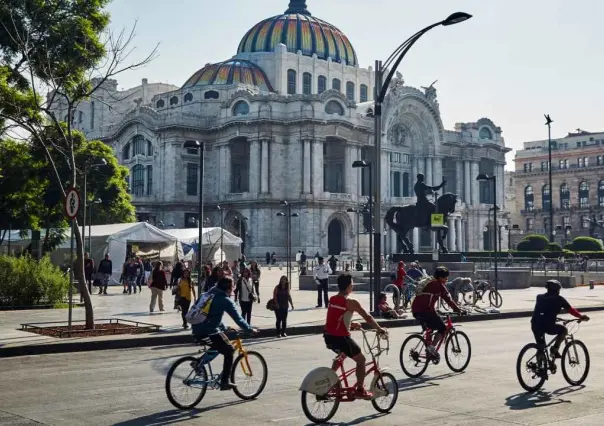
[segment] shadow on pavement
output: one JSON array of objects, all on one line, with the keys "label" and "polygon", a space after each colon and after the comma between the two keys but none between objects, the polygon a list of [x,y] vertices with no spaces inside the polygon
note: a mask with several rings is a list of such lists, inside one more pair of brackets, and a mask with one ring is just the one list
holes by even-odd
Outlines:
[{"label": "shadow on pavement", "polygon": [[582,390],[586,386],[582,385],[580,386],[569,386],[558,389],[551,392],[542,391],[538,391],[534,393],[530,393],[524,392],[507,397],[505,404],[512,410],[522,410],[543,407],[551,405],[556,405],[564,403],[573,403],[569,400],[561,399],[562,396]]},{"label": "shadow on pavement", "polygon": [[436,386],[440,385],[437,383],[433,383],[436,381],[458,376],[465,373],[458,373],[451,372],[443,374],[436,376],[427,376],[416,378],[410,378],[402,379],[398,381],[399,391],[409,391],[427,387]]},{"label": "shadow on pavement", "polygon": [[[331,422],[327,423],[323,423],[323,424],[335,426],[343,426],[356,425],[361,424],[367,421],[380,418],[385,416],[389,414],[377,413],[376,414],[365,416],[363,416],[349,422],[343,422],[335,423]],[[314,423],[309,423],[305,425],[308,426],[314,425]]]},{"label": "shadow on pavement", "polygon": [[177,410],[175,409],[127,420],[122,422],[114,423],[114,426],[155,426],[179,423],[195,419],[203,420],[202,413],[220,409],[249,402],[250,401],[233,401],[218,404],[200,409],[186,410]]}]

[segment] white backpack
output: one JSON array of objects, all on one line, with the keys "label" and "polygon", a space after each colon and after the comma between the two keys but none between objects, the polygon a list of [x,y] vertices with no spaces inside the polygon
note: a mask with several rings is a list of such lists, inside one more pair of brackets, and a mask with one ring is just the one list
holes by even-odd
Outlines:
[{"label": "white backpack", "polygon": [[431,276],[430,276],[423,278],[418,281],[416,289],[416,295],[422,294],[427,284],[431,282],[431,281],[435,279]]},{"label": "white backpack", "polygon": [[197,325],[203,323],[207,318],[209,314],[210,310],[215,294],[208,292],[207,293],[203,293],[199,299],[186,315],[186,320],[189,324],[193,325]]}]

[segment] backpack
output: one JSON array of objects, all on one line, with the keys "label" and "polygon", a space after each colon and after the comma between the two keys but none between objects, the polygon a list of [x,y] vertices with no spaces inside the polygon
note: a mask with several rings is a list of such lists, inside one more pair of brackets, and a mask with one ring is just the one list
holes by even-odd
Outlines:
[{"label": "backpack", "polygon": [[416,293],[418,295],[423,293],[425,288],[427,284],[434,280],[434,279],[431,275],[427,277],[421,279],[417,282]]},{"label": "backpack", "polygon": [[214,293],[209,293],[209,292],[201,295],[199,299],[186,315],[186,320],[189,324],[193,325],[197,325],[205,322],[209,314],[211,306],[213,302],[215,295]]}]

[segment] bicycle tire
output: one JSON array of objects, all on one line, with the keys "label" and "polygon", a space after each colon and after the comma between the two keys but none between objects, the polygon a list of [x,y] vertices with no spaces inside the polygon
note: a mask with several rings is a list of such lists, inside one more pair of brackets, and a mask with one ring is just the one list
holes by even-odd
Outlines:
[{"label": "bicycle tire", "polygon": [[[233,388],[234,393],[242,400],[251,400],[257,398],[261,394],[265,387],[267,382],[268,374],[268,369],[267,364],[265,360],[261,354],[255,351],[247,351],[247,358],[254,357],[258,358],[262,366],[263,372],[263,376],[259,388],[253,394],[249,395],[245,395],[240,391],[239,385]],[[244,354],[240,354],[235,360],[231,372],[231,383],[235,384],[235,374],[236,370],[240,363],[244,358]]]},{"label": "bicycle tire", "polygon": [[[574,341],[566,345],[561,356],[562,356],[562,372],[565,379],[569,385],[574,386],[578,386],[582,384],[586,379],[588,375],[590,368],[590,358],[589,353],[586,346],[582,341],[578,340],[574,340]],[[584,351],[585,357],[585,370],[583,374],[579,380],[572,380],[569,376],[567,370],[567,356],[569,353],[570,349],[573,344],[577,347],[577,351],[580,347]]]},{"label": "bicycle tire", "polygon": [[[419,334],[415,334],[408,337],[403,343],[400,350],[399,356],[399,360],[401,367],[403,371],[408,377],[412,378],[416,378],[421,376],[427,370],[428,366],[428,360],[426,354],[425,347],[426,349],[426,343],[423,337]],[[419,343],[423,344],[423,350],[425,359],[421,368],[418,373],[412,373],[408,371],[404,364],[403,360],[405,359],[406,351],[406,347],[412,340],[417,340],[421,341],[417,343],[419,346]],[[413,349],[407,348],[410,352]],[[421,352],[418,356],[421,356]]]},{"label": "bicycle tire", "polygon": [[545,382],[546,378],[542,376],[538,382],[535,386],[530,386],[525,383],[522,377],[521,372],[524,367],[522,360],[524,354],[530,350],[534,349],[538,352],[540,351],[539,346],[535,343],[529,343],[522,348],[518,356],[516,366],[516,372],[518,380],[522,388],[531,393],[535,392],[541,388]]},{"label": "bicycle tire", "polygon": [[499,308],[502,306],[502,297],[499,291],[494,289],[489,292],[489,301],[492,307]]},{"label": "bicycle tire", "polygon": [[[453,372],[460,373],[464,371],[468,367],[471,357],[472,350],[470,340],[466,333],[459,331],[455,330],[454,332],[450,333],[446,340],[445,345],[445,360],[448,366]],[[468,350],[468,354],[467,358],[461,367],[458,368],[453,366],[449,356],[449,347],[452,347],[452,339],[457,336],[457,343],[459,346],[459,338],[464,339],[467,343]]]},{"label": "bicycle tire", "polygon": [[473,291],[470,292],[462,293],[462,298],[465,304],[473,306],[475,303],[475,292]]},{"label": "bicycle tire", "polygon": [[377,402],[378,398],[372,398],[371,402],[373,406],[378,412],[383,413],[388,413],[392,410],[395,405],[397,401],[399,392],[398,383],[395,377],[391,373],[385,372],[380,372],[378,378],[378,383],[376,383],[376,387],[379,383],[380,377],[386,383],[385,377],[386,378],[393,383],[392,389],[393,389],[392,395],[393,395],[392,401],[390,403],[386,408],[380,407]]},{"label": "bicycle tire", "polygon": [[[301,396],[301,403],[303,411],[308,420],[309,420],[315,424],[320,424],[327,423],[336,413],[339,407],[340,402],[338,398],[334,396],[333,401],[334,405],[327,415],[323,418],[318,418],[311,414],[307,404],[308,404],[307,398],[316,398],[316,395],[309,393],[306,391],[302,391]],[[329,390],[333,389],[337,390],[342,387],[339,382]]]},{"label": "bicycle tire", "polygon": [[167,397],[171,404],[177,408],[183,410],[191,409],[198,405],[205,396],[207,389],[207,372],[205,366],[201,366],[201,375],[197,371],[195,376],[202,375],[202,380],[206,383],[201,387],[199,396],[190,404],[182,404],[175,399],[171,391],[171,380],[175,370],[181,364],[186,362],[190,363],[199,361],[197,360],[199,359],[192,356],[188,356],[179,359],[174,362],[167,374],[165,384],[165,389]]}]

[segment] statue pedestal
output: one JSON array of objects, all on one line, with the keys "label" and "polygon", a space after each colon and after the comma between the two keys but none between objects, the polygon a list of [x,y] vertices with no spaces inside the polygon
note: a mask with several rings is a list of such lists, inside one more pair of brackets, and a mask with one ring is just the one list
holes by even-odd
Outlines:
[{"label": "statue pedestal", "polygon": [[361,234],[356,238],[354,240],[354,246],[352,252],[355,262],[357,259],[357,252],[363,260],[367,261],[370,256],[370,243],[372,236],[371,234]]}]

